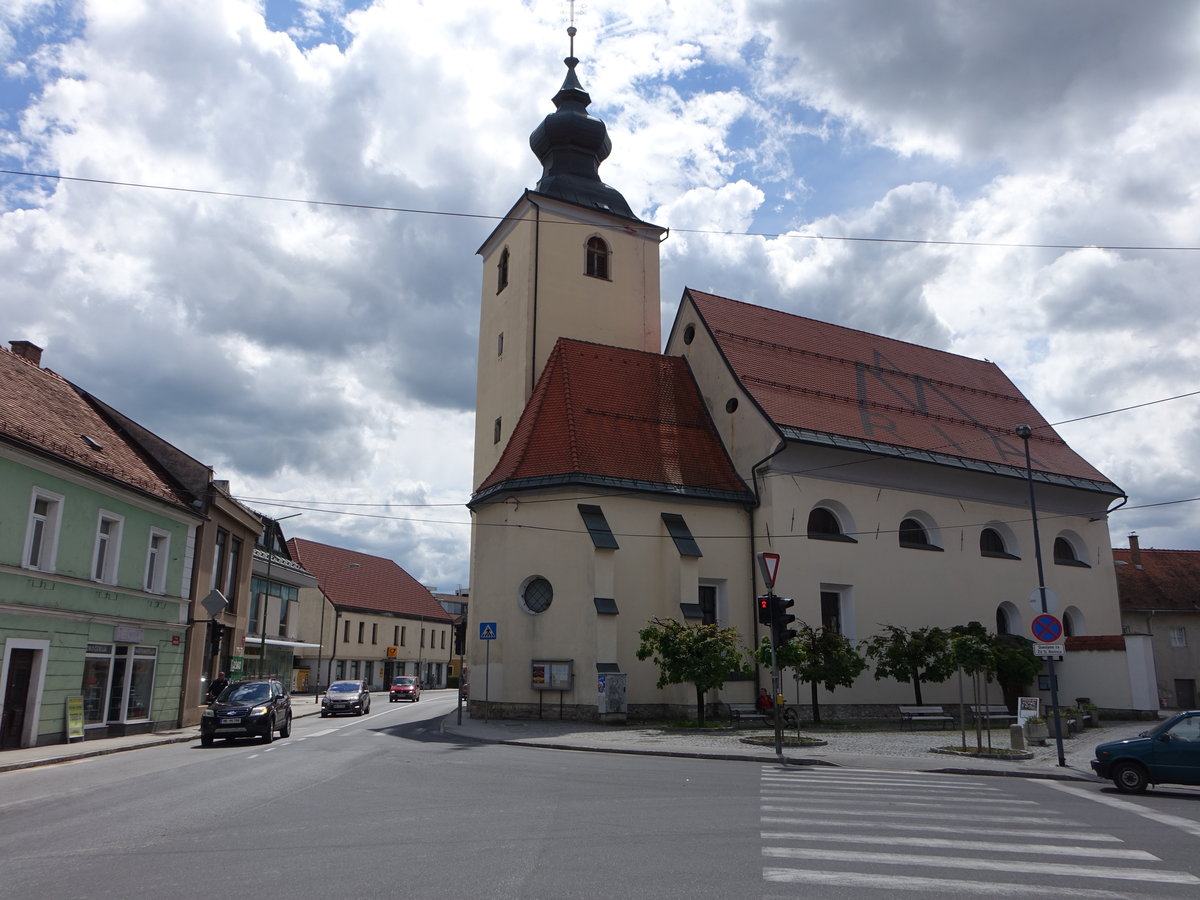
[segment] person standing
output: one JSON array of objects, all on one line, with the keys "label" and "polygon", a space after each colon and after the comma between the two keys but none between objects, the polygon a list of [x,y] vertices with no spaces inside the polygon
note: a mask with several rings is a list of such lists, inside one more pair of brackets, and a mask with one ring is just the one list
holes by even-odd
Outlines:
[{"label": "person standing", "polygon": [[219,672],[216,678],[212,681],[207,694],[207,698],[210,702],[217,699],[228,685],[228,680],[224,672]]}]

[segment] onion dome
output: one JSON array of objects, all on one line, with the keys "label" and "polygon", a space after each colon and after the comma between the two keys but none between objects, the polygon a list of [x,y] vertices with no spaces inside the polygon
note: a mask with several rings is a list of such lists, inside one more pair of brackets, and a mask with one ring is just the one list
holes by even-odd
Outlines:
[{"label": "onion dome", "polygon": [[[600,181],[598,166],[611,153],[611,143],[604,122],[586,112],[592,100],[578,80],[575,70],[579,60],[572,55],[564,60],[569,71],[561,88],[553,99],[557,111],[549,114],[530,136],[530,147],[543,165],[543,174],[536,187],[538,192],[573,203],[628,218],[637,219],[620,192]],[[573,28],[568,31],[573,36]]]}]

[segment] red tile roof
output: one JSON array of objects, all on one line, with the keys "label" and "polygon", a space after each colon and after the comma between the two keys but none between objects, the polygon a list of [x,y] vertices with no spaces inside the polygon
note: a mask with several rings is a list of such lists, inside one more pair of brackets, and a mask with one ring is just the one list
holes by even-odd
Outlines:
[{"label": "red tile roof", "polygon": [[392,560],[299,538],[293,538],[286,542],[292,558],[316,578],[321,590],[337,608],[382,613],[448,623],[454,621],[428,590]]},{"label": "red tile roof", "polygon": [[477,497],[490,488],[528,478],[525,484],[580,480],[679,492],[741,500],[753,499],[722,445],[685,359],[561,338],[555,346],[497,466],[478,488]]},{"label": "red tile roof", "polygon": [[737,377],[776,425],[1025,469],[1024,447],[1013,431],[1017,424],[1028,424],[1033,430],[1030,447],[1034,470],[1108,483],[1107,479],[1068,446],[995,364],[687,289],[686,296],[690,297]]},{"label": "red tile roof", "polygon": [[1174,611],[1200,613],[1200,551],[1140,549],[1136,552],[1141,565],[1140,569],[1134,564],[1134,551],[1127,549],[1113,549],[1120,605],[1122,609]]},{"label": "red tile roof", "polygon": [[173,504],[187,506],[191,498],[130,440],[126,440],[84,393],[58,375],[0,346],[0,439],[45,455],[108,480],[114,481]]}]

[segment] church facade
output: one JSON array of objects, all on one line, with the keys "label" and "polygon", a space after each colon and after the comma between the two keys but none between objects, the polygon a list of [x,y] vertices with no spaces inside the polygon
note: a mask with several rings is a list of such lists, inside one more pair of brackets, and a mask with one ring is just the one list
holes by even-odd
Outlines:
[{"label": "church facade", "polygon": [[[604,124],[592,116],[572,56],[555,108],[530,138],[544,171],[478,251],[483,259],[472,531],[472,627],[468,642],[472,706],[487,702],[489,715],[593,717],[606,709],[599,684],[613,674],[623,678],[630,718],[684,714],[695,705],[689,684],[658,689],[655,666],[636,659],[639,630],[656,618],[735,627],[750,648],[762,638],[754,599],[766,589],[754,560],[762,550],[781,554],[776,593],[794,598],[798,620],[832,629],[856,644],[890,625],[910,629],[981,622],[992,631],[1028,636],[1037,609],[1027,600],[1038,584],[1023,441],[1014,429],[1027,424],[1047,585],[1067,634],[1067,656],[1057,665],[1061,703],[1085,696],[1105,709],[1156,709],[1152,659],[1142,639],[1122,633],[1106,516],[1123,492],[1065,444],[998,366],[688,288],[663,347],[659,326],[658,248],[667,230],[637,218],[619,192],[601,181],[597,169],[612,149]],[[874,678],[868,669],[854,684],[820,700],[860,712],[912,702],[912,686]],[[771,682],[764,669],[753,680],[728,682],[719,699],[745,703]],[[926,685],[924,703],[957,703],[957,687]]]}]

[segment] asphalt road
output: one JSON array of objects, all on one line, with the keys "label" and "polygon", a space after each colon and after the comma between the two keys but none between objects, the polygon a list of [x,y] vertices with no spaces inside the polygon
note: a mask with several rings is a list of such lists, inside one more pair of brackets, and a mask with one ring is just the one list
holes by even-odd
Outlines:
[{"label": "asphalt road", "polygon": [[1128,898],[1195,898],[1200,888],[1200,793],[1162,790],[1132,800],[1095,784],[858,770],[544,750],[446,740],[436,720],[453,708],[453,696],[428,695],[417,705],[378,704],[362,718],[297,720],[291,738],[263,744],[177,744],[0,775],[0,896],[28,898],[224,898],[245,894],[299,898],[495,897],[504,898],[721,897],[886,898],[901,895]]}]

